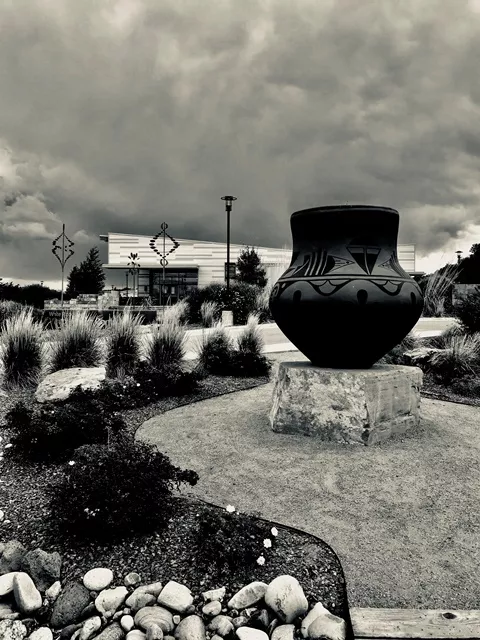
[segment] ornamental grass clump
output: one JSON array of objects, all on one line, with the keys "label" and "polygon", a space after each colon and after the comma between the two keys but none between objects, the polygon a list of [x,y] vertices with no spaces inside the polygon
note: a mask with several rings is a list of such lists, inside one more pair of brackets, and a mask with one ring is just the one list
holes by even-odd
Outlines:
[{"label": "ornamental grass clump", "polygon": [[176,322],[179,324],[185,324],[188,320],[189,306],[186,300],[181,300],[172,305],[165,308],[163,312],[163,320],[172,321]]},{"label": "ornamental grass clump", "polygon": [[264,343],[263,338],[258,326],[259,318],[258,314],[250,314],[246,327],[237,339],[237,350],[233,353],[232,374],[238,376],[252,377],[267,376],[271,369],[271,363],[263,353]]},{"label": "ornamental grass clump", "polygon": [[103,323],[101,319],[86,311],[74,312],[69,310],[61,320],[58,335],[52,346],[50,361],[50,373],[66,368],[81,367],[94,367],[99,366],[102,360],[102,353],[99,342],[103,329]]},{"label": "ornamental grass clump", "polygon": [[42,369],[43,337],[43,325],[34,321],[32,310],[27,308],[22,308],[22,310],[6,319],[4,323],[4,330],[2,334],[2,349],[1,356],[4,374],[4,386],[9,387],[19,386],[28,387],[36,384]]},{"label": "ornamental grass clump", "polygon": [[439,270],[427,277],[423,293],[424,300],[423,317],[444,317],[450,304],[451,307],[452,288],[457,278],[459,271],[459,265],[455,264],[448,264],[443,271]]},{"label": "ornamental grass clump", "polygon": [[212,327],[219,317],[220,313],[220,307],[216,302],[212,301],[206,301],[201,304],[200,310],[201,322],[203,327],[208,328]]},{"label": "ornamental grass clump", "polygon": [[152,327],[152,333],[147,337],[146,354],[146,360],[149,365],[154,368],[160,368],[171,364],[179,365],[185,356],[185,349],[186,333],[185,326],[181,323],[173,316],[166,316],[161,323]]},{"label": "ornamental grass clump", "polygon": [[443,384],[448,384],[454,379],[460,379],[466,376],[476,376],[480,370],[480,334],[477,333],[472,335],[464,334],[466,335],[451,334],[446,340],[444,348],[434,351],[430,356],[428,360],[428,369],[439,382]]},{"label": "ornamental grass clump", "polygon": [[138,331],[141,321],[139,316],[134,316],[130,309],[126,308],[123,312],[114,315],[107,323],[106,358],[106,372],[108,377],[113,378],[121,378],[131,374],[140,361],[140,347]]},{"label": "ornamental grass clump", "polygon": [[27,407],[21,402],[16,404],[6,415],[6,425],[11,431],[12,455],[17,456],[28,462],[58,463],[68,459],[76,448],[84,444],[107,443],[109,439],[125,429],[125,424],[119,414],[109,410],[90,392],[77,387],[69,398],[61,403],[47,403],[35,405],[33,409]]},{"label": "ornamental grass clump", "polygon": [[108,542],[133,535],[149,533],[166,527],[173,511],[174,502],[173,491],[183,484],[196,485],[199,476],[192,470],[183,470],[173,465],[169,458],[157,450],[154,446],[120,437],[111,441],[108,445],[89,445],[78,448],[65,468],[65,473],[58,482],[50,484],[49,493],[52,524],[60,535]]},{"label": "ornamental grass clump", "polygon": [[218,322],[207,336],[204,334],[198,349],[198,365],[200,370],[213,375],[232,375],[232,366],[234,355],[234,346],[224,327]]},{"label": "ornamental grass clump", "polygon": [[195,550],[195,557],[204,570],[213,571],[219,579],[229,576],[233,573],[237,574],[243,570],[247,573],[255,565],[264,565],[275,549],[278,530],[251,515],[239,513],[232,505],[228,505],[225,511],[205,510],[200,515],[197,533],[197,544]]}]

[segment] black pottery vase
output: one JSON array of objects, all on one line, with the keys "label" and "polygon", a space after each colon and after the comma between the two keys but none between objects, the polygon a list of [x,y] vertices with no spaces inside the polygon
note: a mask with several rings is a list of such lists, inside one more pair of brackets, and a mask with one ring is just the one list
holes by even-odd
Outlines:
[{"label": "black pottery vase", "polygon": [[285,335],[314,365],[332,368],[369,368],[401,341],[417,323],[423,308],[423,297],[419,286],[400,266],[397,256],[397,240],[400,214],[393,208],[365,205],[340,205],[319,207],[298,211],[291,215],[293,252],[290,266],[273,287],[270,298],[270,307],[274,320]]}]

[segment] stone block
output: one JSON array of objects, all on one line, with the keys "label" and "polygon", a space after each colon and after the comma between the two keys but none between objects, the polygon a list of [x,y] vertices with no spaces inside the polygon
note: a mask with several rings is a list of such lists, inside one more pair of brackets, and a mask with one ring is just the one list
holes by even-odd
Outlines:
[{"label": "stone block", "polygon": [[418,426],[420,418],[420,393],[423,377],[421,369],[412,366],[377,364],[369,369],[334,369],[317,367],[308,362],[282,362],[276,367],[272,406],[269,418],[273,431],[280,433],[308,435],[329,442],[370,445],[383,441],[396,434],[400,434]]}]

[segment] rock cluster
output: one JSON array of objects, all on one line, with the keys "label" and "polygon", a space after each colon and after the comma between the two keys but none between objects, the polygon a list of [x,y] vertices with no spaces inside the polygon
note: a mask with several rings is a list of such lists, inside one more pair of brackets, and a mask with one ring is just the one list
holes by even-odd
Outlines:
[{"label": "rock cluster", "polygon": [[45,552],[40,549],[28,552],[17,540],[0,545],[0,640],[54,640],[77,640],[346,640],[346,622],[332,614],[320,602],[310,606],[299,582],[290,575],[278,576],[268,584],[256,581],[246,585],[225,602],[227,591],[226,587],[209,590],[195,597],[188,587],[173,580],[163,583],[141,584],[141,576],[133,571],[123,578],[122,585],[114,585],[114,573],[108,568],[94,568],[86,572],[82,580],[60,583],[61,561],[59,554]]}]

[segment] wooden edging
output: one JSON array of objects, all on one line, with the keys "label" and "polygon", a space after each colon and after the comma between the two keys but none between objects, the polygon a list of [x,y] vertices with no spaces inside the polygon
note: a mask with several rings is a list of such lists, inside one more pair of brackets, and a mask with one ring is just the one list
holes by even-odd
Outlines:
[{"label": "wooden edging", "polygon": [[476,640],[480,639],[480,610],[455,610],[439,609],[435,610],[417,609],[388,609],[366,608],[350,608],[350,614],[355,638],[366,640],[411,638],[416,639],[449,639]]}]

